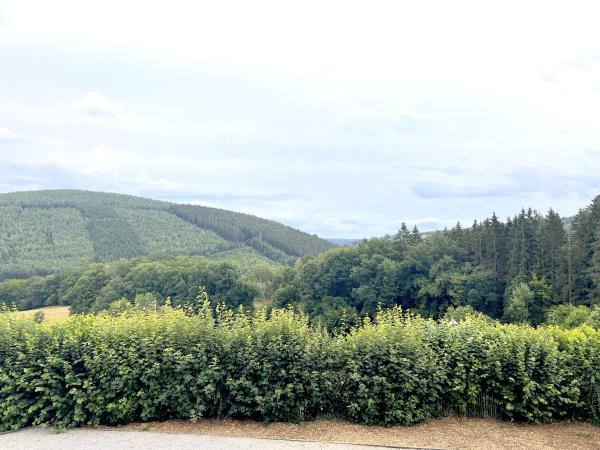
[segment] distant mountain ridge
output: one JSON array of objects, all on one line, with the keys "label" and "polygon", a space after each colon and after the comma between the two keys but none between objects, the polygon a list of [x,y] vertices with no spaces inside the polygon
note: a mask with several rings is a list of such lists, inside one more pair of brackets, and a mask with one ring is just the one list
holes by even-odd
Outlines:
[{"label": "distant mountain ridge", "polygon": [[328,241],[274,221],[246,214],[208,207],[178,204],[128,195],[78,190],[44,190],[0,194],[0,279],[24,277],[34,275],[44,275],[94,262],[104,262],[140,256],[169,255],[211,255],[238,248],[248,248],[277,262],[292,262],[299,257],[316,254],[333,247]]},{"label": "distant mountain ridge", "polygon": [[340,238],[326,238],[326,240],[335,245],[338,246],[343,247],[356,246],[364,239]]}]

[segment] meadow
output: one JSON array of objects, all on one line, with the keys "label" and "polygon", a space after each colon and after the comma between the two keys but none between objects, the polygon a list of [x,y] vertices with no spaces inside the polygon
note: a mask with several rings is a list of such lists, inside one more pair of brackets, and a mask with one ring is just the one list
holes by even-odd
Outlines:
[{"label": "meadow", "polygon": [[32,317],[36,315],[36,313],[43,313],[43,320],[48,323],[64,320],[68,318],[70,309],[69,306],[49,306],[23,311],[15,311],[14,314],[23,317]]}]

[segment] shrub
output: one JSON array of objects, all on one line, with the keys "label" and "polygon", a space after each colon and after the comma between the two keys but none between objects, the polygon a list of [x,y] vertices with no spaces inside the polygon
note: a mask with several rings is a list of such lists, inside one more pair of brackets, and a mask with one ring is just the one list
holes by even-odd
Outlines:
[{"label": "shrub", "polygon": [[435,322],[416,319],[402,313],[401,308],[388,311],[380,311],[375,322],[367,320],[342,340],[344,384],[341,388],[343,412],[353,421],[369,424],[409,424],[440,415],[442,411],[442,390],[444,374],[433,349],[428,343],[428,335],[435,326]]},{"label": "shrub", "polygon": [[595,305],[591,310],[590,314],[586,321],[586,324],[596,329],[600,329],[600,305]]},{"label": "shrub", "polygon": [[589,318],[592,310],[588,307],[584,305],[575,306],[568,304],[553,307],[547,314],[547,324],[556,325],[565,328],[575,328],[585,323]]},{"label": "shrub", "polygon": [[411,316],[397,309],[384,312],[344,333],[331,336],[322,327],[311,326],[305,316],[288,309],[254,312],[217,307],[215,312],[206,300],[199,309],[176,309],[167,305],[156,310],[127,307],[97,315],[77,315],[53,324],[38,323],[31,317],[20,317],[5,308],[0,313],[0,431],[41,424],[65,427],[208,417],[234,417],[270,421],[303,421],[325,413],[368,424],[410,424],[451,412],[476,416],[488,415],[508,420],[540,422],[574,418],[600,422],[600,332],[586,325],[570,331],[553,326],[536,329],[525,325],[501,325],[483,317],[467,315],[460,323],[436,322]]},{"label": "shrub", "polygon": [[239,315],[227,315],[225,320],[222,315],[220,319],[227,336],[227,347],[224,352],[225,393],[228,400],[226,414],[234,417],[250,418],[268,421],[299,421],[313,417],[324,408],[330,397],[332,385],[327,375],[331,359],[331,339],[319,329],[310,329],[306,316],[293,314],[290,310],[273,310],[269,319],[264,311],[253,316]]},{"label": "shrub", "polygon": [[567,418],[577,404],[580,393],[576,382],[567,366],[569,355],[559,351],[556,341],[544,329],[536,330],[527,326],[518,327],[513,325],[495,327],[494,345],[489,353],[488,362],[493,370],[488,375],[483,385],[486,390],[491,393],[498,405],[499,417],[510,420],[543,422]]},{"label": "shrub", "polygon": [[571,330],[566,330],[556,327],[552,327],[547,330],[552,333],[560,351],[567,356],[564,363],[565,369],[569,371],[571,378],[577,385],[580,392],[579,401],[573,415],[577,418],[591,421],[596,424],[600,424],[600,332],[588,326],[584,326]]},{"label": "shrub", "polygon": [[438,363],[444,368],[445,376],[443,389],[444,395],[444,411],[463,415],[467,414],[478,416],[496,415],[495,403],[484,389],[484,383],[490,372],[489,355],[491,351],[492,341],[490,335],[493,329],[489,324],[489,319],[474,317],[467,314],[459,323],[442,321],[432,337],[431,345],[435,348],[438,355]]}]

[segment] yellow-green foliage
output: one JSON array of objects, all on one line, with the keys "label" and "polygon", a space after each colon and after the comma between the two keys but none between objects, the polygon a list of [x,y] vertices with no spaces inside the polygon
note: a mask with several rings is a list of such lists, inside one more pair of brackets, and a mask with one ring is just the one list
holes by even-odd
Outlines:
[{"label": "yellow-green foliage", "polygon": [[456,324],[411,317],[396,308],[343,334],[332,336],[321,329],[310,326],[305,317],[286,309],[251,313],[220,308],[214,313],[207,304],[197,312],[165,306],[156,312],[132,308],[119,314],[79,315],[54,324],[40,323],[8,312],[0,313],[0,431],[36,424],[48,424],[61,427],[170,419],[197,419],[201,417],[232,417],[271,421],[303,421],[320,414],[333,414],[366,424],[410,424],[451,412],[474,415],[488,414],[508,420],[541,422],[574,418],[597,422],[600,418],[600,332],[589,327],[568,330],[552,327],[535,329],[527,326],[502,325],[471,316]]},{"label": "yellow-green foliage", "polygon": [[354,421],[369,424],[409,424],[441,415],[442,393],[444,385],[444,371],[432,346],[428,345],[429,337],[436,327],[434,322],[404,316],[399,308],[388,311],[380,311],[375,322],[366,320],[362,326],[354,330],[340,342],[343,351],[342,366],[344,385],[342,403],[346,414]]}]

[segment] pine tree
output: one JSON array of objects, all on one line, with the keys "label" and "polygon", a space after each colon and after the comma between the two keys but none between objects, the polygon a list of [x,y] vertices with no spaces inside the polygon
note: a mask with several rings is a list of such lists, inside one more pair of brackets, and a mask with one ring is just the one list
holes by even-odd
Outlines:
[{"label": "pine tree", "polygon": [[540,275],[549,281],[553,288],[565,299],[565,287],[568,282],[568,256],[565,251],[568,251],[567,242],[567,234],[560,216],[551,208],[544,219],[542,233],[543,238],[542,245],[543,264]]},{"label": "pine tree", "polygon": [[509,235],[509,274],[510,280],[518,276],[525,277],[525,213],[523,209],[520,214],[513,219]]},{"label": "pine tree", "polygon": [[572,289],[574,304],[580,304],[591,303],[595,294],[594,283],[591,276],[595,262],[596,261],[592,261],[597,245],[597,231],[600,226],[600,196],[596,196],[588,207],[581,210],[575,217],[572,226],[571,260],[573,277]]},{"label": "pine tree", "polygon": [[400,228],[397,232],[392,238],[394,242],[397,255],[398,259],[402,258],[406,249],[411,243],[411,234],[405,222],[402,222]]},{"label": "pine tree", "polygon": [[415,225],[412,230],[410,234],[410,239],[409,241],[411,245],[413,245],[417,243],[422,241],[422,236],[416,225]]},{"label": "pine tree", "polygon": [[586,303],[590,305],[597,304],[600,297],[600,229],[596,233],[596,238],[594,247],[594,251],[590,263],[590,265],[587,270],[587,273],[590,278],[592,286],[588,296],[587,295]]}]

